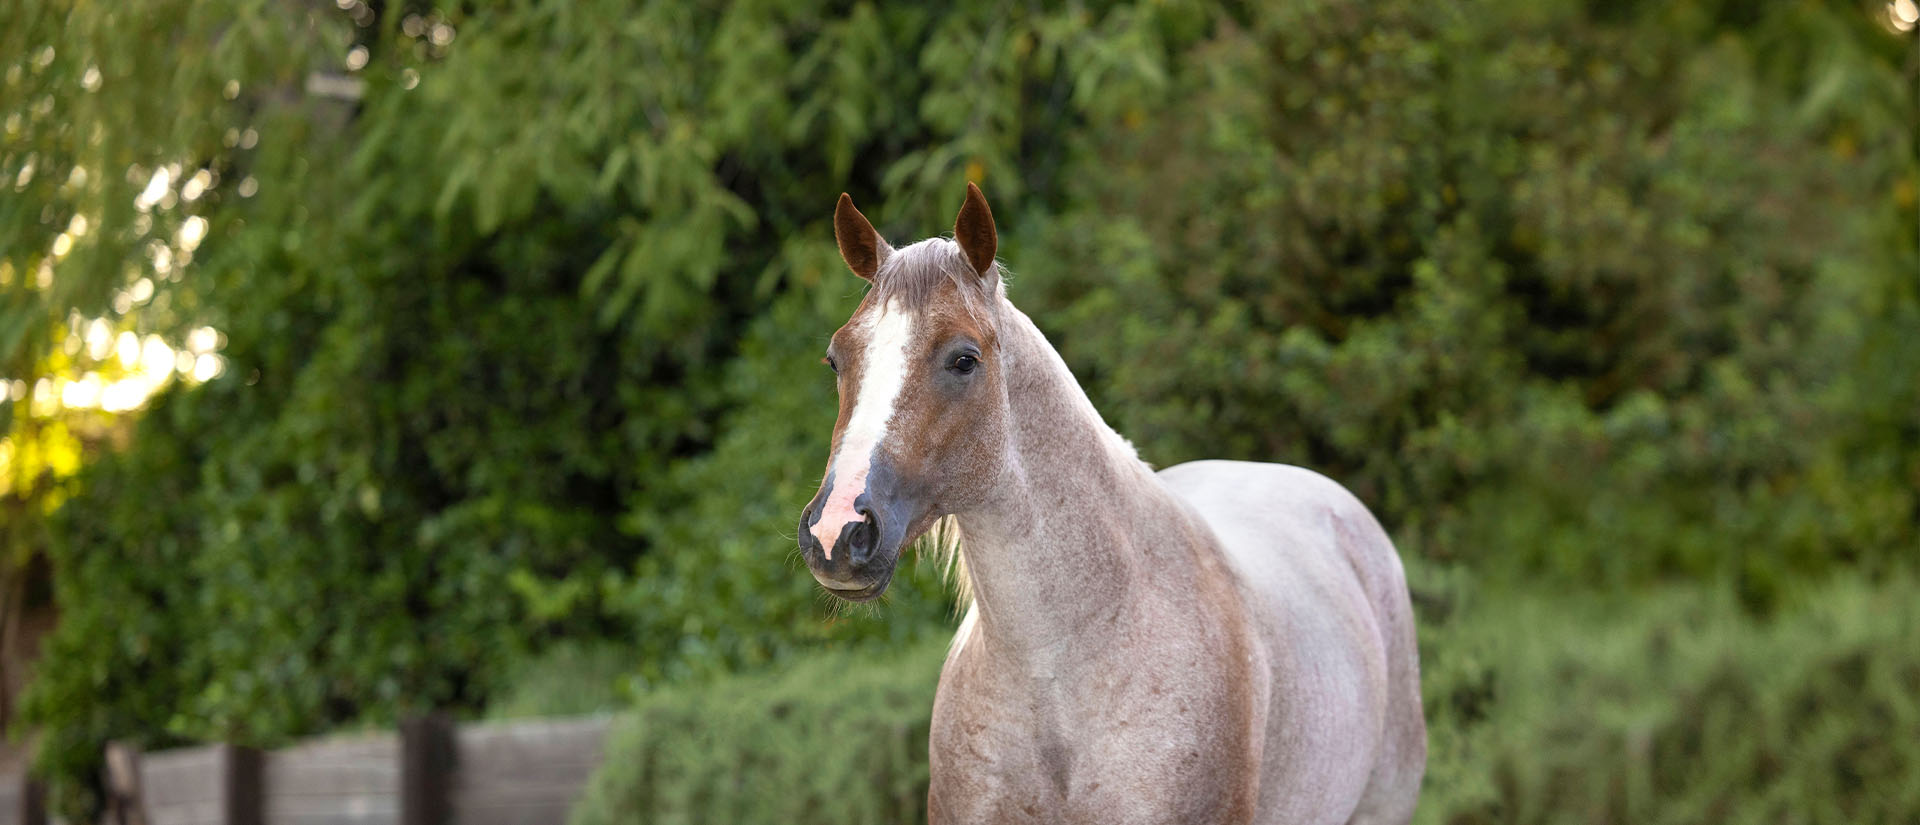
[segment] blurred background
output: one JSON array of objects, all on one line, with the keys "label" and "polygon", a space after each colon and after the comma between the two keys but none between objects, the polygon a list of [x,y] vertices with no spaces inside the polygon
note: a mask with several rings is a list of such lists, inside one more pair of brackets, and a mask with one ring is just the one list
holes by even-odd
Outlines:
[{"label": "blurred background", "polygon": [[1307,465],[1348,485],[1381,516],[1406,559],[1419,618],[1432,758],[1418,822],[1920,822],[1920,44],[1911,0],[1076,2],[404,2],[381,0],[9,0],[0,14],[0,697],[8,764],[34,764],[55,809],[76,822],[96,814],[105,742],[156,748],[213,740],[265,746],[442,709],[470,719],[614,712],[621,721],[575,821],[880,822],[923,817],[926,713],[956,609],[938,570],[911,562],[879,608],[838,609],[820,595],[793,551],[794,518],[818,482],[835,413],[822,346],[860,298],[832,243],[832,202],[844,189],[896,244],[948,231],[967,179],[992,199],[1014,298],[1050,334],[1102,412],[1156,465],[1220,456]]}]

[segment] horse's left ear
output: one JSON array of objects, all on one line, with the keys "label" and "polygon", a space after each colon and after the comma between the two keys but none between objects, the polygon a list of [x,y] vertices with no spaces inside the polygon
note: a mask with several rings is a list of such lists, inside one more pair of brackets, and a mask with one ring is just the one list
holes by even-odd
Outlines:
[{"label": "horse's left ear", "polygon": [[834,224],[836,241],[844,261],[855,274],[871,283],[893,250],[854,205],[849,195],[843,192],[837,202]]},{"label": "horse's left ear", "polygon": [[997,250],[997,235],[992,215],[986,200],[978,187],[970,181],[967,186],[967,194],[956,220],[955,229],[955,239],[969,263],[977,273],[984,276],[990,272]]}]

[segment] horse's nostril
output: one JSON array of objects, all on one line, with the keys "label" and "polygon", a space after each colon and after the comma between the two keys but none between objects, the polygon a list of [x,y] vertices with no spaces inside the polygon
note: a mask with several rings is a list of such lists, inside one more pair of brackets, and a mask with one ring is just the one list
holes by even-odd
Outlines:
[{"label": "horse's nostril", "polygon": [[878,530],[876,521],[870,513],[863,513],[866,517],[862,522],[850,525],[847,532],[849,559],[856,566],[863,565],[871,558],[877,540]]}]

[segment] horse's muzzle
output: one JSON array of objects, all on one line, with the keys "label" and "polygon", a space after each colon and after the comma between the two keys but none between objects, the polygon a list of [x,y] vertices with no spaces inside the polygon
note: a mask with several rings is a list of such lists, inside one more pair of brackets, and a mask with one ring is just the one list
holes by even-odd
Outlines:
[{"label": "horse's muzzle", "polygon": [[876,558],[876,549],[880,541],[880,527],[870,512],[864,521],[844,523],[835,546],[836,550],[832,558],[827,558],[819,542],[810,531],[812,521],[817,519],[815,508],[810,507],[803,516],[799,534],[799,543],[804,557],[814,578],[833,595],[853,601],[866,601],[881,595],[891,580],[895,560],[890,553],[884,560]]},{"label": "horse's muzzle", "polygon": [[894,573],[904,525],[893,523],[882,507],[874,507],[869,493],[864,491],[855,499],[854,510],[863,520],[846,522],[838,529],[830,558],[816,535],[821,512],[832,488],[833,480],[830,476],[819,493],[803,512],[799,523],[798,542],[802,555],[815,579],[834,596],[853,601],[868,601],[884,593]]}]

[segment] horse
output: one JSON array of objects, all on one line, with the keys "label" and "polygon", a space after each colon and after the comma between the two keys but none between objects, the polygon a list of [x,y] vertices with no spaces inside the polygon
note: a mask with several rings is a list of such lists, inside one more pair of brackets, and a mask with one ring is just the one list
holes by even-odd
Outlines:
[{"label": "horse", "polygon": [[1412,608],[1400,559],[1387,534],[1365,506],[1340,485],[1306,468],[1208,459],[1154,471],[1102,418],[1041,330],[1006,298],[991,209],[970,181],[951,236],[893,249],[843,192],[836,207],[833,230],[842,259],[869,287],[852,318],[832,336],[823,361],[836,375],[839,403],[824,480],[802,513],[797,543],[814,579],[832,595],[857,603],[885,593],[903,547],[941,527],[958,529],[959,578],[970,599],[940,675],[930,721],[928,815],[931,823],[1407,823],[1425,770],[1426,746]]}]

